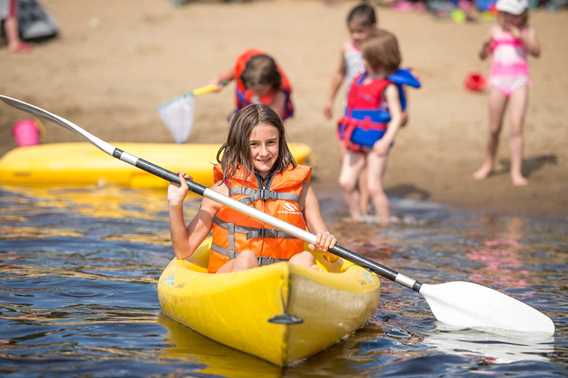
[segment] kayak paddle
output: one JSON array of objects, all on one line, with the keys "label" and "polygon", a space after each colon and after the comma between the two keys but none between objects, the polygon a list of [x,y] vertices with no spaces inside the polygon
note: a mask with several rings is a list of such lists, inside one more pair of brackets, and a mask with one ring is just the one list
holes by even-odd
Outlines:
[{"label": "kayak paddle", "polygon": [[[453,327],[466,328],[475,328],[487,330],[503,330],[516,332],[541,334],[553,336],[555,329],[554,323],[549,317],[526,304],[495,290],[471,282],[450,282],[439,284],[424,284],[376,262],[359,255],[337,244],[328,251],[415,291],[424,297],[431,309],[436,319]],[[170,182],[180,183],[178,175],[141,158],[137,157],[119,149],[95,136],[73,123],[63,118],[38,107],[10,97],[0,95],[0,100],[23,111],[51,121],[79,134],[104,152],[114,157]],[[317,237],[311,233],[205,187],[191,180],[187,180],[188,187],[192,192],[223,204],[307,242],[314,245]]]}]

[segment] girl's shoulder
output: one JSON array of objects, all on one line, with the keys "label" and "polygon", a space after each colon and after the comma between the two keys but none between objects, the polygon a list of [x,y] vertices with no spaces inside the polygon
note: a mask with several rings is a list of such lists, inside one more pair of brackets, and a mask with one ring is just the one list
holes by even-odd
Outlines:
[{"label": "girl's shoulder", "polygon": [[352,41],[353,40],[349,40],[345,41],[342,47],[342,51],[345,53],[356,53],[360,54],[361,53],[360,49],[355,46]]},{"label": "girl's shoulder", "polygon": [[508,35],[510,33],[508,33],[498,24],[493,24],[489,31],[490,38],[491,37],[495,39],[496,38],[501,38]]},{"label": "girl's shoulder", "polygon": [[526,36],[534,36],[536,35],[536,31],[535,28],[530,25],[526,25],[521,31],[522,34]]},{"label": "girl's shoulder", "polygon": [[216,192],[227,196],[229,195],[229,190],[226,184],[221,180],[212,185],[210,188],[211,189]]}]

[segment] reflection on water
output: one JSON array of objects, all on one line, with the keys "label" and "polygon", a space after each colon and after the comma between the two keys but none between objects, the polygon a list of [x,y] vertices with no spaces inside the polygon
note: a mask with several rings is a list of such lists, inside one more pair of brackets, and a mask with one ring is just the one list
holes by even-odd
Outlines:
[{"label": "reflection on water", "polygon": [[508,336],[504,336],[476,331],[452,331],[448,332],[440,331],[433,332],[425,337],[422,342],[426,345],[434,347],[435,349],[444,353],[459,355],[469,355],[482,357],[489,363],[509,363],[523,361],[531,361],[550,362],[548,355],[554,352],[554,337],[536,338],[526,335]]},{"label": "reflection on water", "polygon": [[[426,303],[411,291],[388,281],[384,282],[381,304],[369,325],[346,340],[298,365],[283,369],[218,344],[160,315],[155,284],[162,270],[171,258],[165,193],[112,188],[0,190],[0,371],[3,376],[64,375],[115,376],[164,375],[181,376],[284,376],[289,377],[316,376],[458,376],[487,375],[566,376],[568,363],[567,284],[568,226],[560,221],[459,212],[427,202],[393,201],[404,223],[383,230],[373,224],[344,223],[341,201],[332,194],[322,198],[324,213],[343,245],[424,282],[434,283],[458,280],[473,281],[502,291],[544,311],[553,318],[557,328],[555,338],[548,340],[531,340],[511,336],[505,337],[471,330],[449,331],[435,321]],[[198,201],[190,201],[186,209],[189,216],[197,207]]]}]

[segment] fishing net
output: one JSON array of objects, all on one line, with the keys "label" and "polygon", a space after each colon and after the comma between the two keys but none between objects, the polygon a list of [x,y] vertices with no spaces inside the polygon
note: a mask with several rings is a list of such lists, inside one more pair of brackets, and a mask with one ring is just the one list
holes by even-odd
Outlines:
[{"label": "fishing net", "polygon": [[193,122],[195,101],[193,93],[188,93],[164,104],[159,107],[158,111],[162,120],[170,132],[173,138],[176,143],[182,143],[186,142],[190,135],[192,128]]}]

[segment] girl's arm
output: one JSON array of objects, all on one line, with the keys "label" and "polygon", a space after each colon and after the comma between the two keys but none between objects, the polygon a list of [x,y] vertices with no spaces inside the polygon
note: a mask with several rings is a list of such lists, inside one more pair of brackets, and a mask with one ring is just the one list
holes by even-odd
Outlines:
[{"label": "girl's arm", "polygon": [[535,30],[530,27],[523,31],[520,35],[526,47],[529,54],[536,58],[539,58],[541,54],[541,49],[540,44],[537,38]]},{"label": "girl's arm", "polygon": [[220,91],[228,84],[235,79],[234,73],[234,69],[230,69],[219,74],[217,78],[215,79],[213,84],[215,84],[219,86],[219,91]]},{"label": "girl's arm", "polygon": [[311,232],[316,234],[317,238],[315,246],[318,250],[325,251],[334,246],[336,242],[335,238],[329,231],[321,215],[318,199],[310,183],[305,190],[304,209],[304,214],[308,228]]},{"label": "girl's arm", "polygon": [[483,43],[481,48],[479,52],[479,57],[481,60],[485,60],[491,53],[491,39],[488,39]]},{"label": "girl's arm", "polygon": [[[171,239],[175,257],[179,259],[183,259],[191,256],[196,249],[207,236],[211,228],[213,218],[219,209],[221,205],[204,197],[199,210],[189,225],[185,225],[183,209],[183,201],[188,192],[188,188],[183,175],[179,174],[182,184],[178,187],[172,184],[168,187],[168,202]],[[219,187],[217,186],[212,189],[219,191]]]},{"label": "girl's arm", "polygon": [[278,91],[274,97],[272,104],[270,104],[270,107],[279,115],[282,120],[285,120],[286,112],[286,95],[282,90]]},{"label": "girl's arm", "polygon": [[492,27],[488,35],[483,43],[479,52],[479,57],[482,61],[486,59],[491,55],[492,51],[491,43],[493,38],[493,35],[495,31],[495,27]]},{"label": "girl's arm", "polygon": [[378,141],[377,141],[373,147],[373,151],[381,155],[387,155],[390,148],[402,124],[403,116],[397,88],[394,84],[389,84],[385,91],[385,96],[391,119],[388,125],[385,135]]},{"label": "girl's arm", "polygon": [[338,92],[345,78],[346,70],[346,64],[343,52],[342,50],[341,52],[339,63],[332,77],[329,98],[328,96],[328,100],[324,106],[324,117],[327,119],[331,119],[333,115],[333,105]]}]

